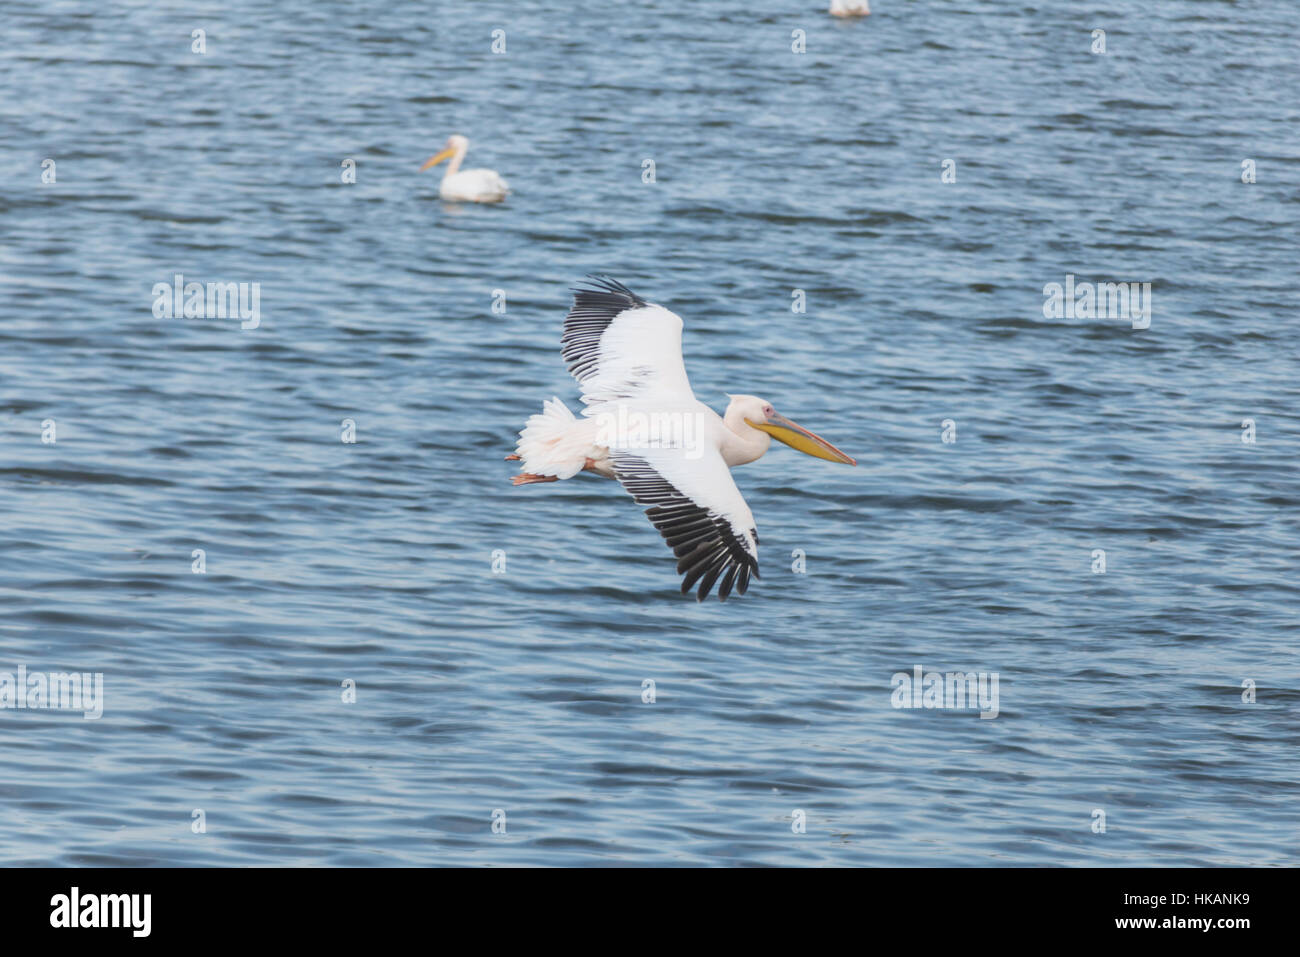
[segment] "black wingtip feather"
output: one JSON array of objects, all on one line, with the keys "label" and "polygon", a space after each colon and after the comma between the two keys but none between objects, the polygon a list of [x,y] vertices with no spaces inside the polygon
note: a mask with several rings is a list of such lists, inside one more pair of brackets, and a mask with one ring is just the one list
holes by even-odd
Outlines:
[{"label": "black wingtip feather", "polygon": [[731,591],[736,578],[738,569],[742,567],[734,564],[729,567],[718,588],[718,597],[720,601],[725,601]]},{"label": "black wingtip feather", "polygon": [[594,290],[627,296],[636,301],[645,304],[640,298],[621,282],[601,273],[593,273],[585,276],[573,289],[574,293]]}]

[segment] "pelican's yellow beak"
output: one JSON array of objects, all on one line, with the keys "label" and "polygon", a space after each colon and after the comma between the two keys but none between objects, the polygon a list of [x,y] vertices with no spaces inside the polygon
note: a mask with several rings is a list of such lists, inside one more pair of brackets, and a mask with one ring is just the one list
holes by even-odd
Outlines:
[{"label": "pelican's yellow beak", "polygon": [[449,158],[454,155],[455,151],[454,147],[448,147],[433,156],[424,163],[420,169],[421,172],[428,169]]},{"label": "pelican's yellow beak", "polygon": [[745,421],[752,427],[766,432],[783,443],[799,451],[814,457],[857,466],[857,461],[812,432],[800,426],[778,413],[773,413],[766,422],[755,422],[746,418]]}]

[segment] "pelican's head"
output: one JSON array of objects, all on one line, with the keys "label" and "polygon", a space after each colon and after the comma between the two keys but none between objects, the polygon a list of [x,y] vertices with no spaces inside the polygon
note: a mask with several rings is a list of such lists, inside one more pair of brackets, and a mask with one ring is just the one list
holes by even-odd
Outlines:
[{"label": "pelican's head", "polygon": [[806,454],[831,461],[854,465],[858,465],[855,460],[812,432],[798,425],[777,412],[772,404],[761,398],[750,395],[732,395],[725,419],[732,421],[739,419],[752,428],[768,434],[785,444]]},{"label": "pelican's head", "polygon": [[426,161],[419,171],[424,171],[457,154],[467,151],[469,144],[468,139],[462,135],[454,134],[448,138],[443,149]]}]

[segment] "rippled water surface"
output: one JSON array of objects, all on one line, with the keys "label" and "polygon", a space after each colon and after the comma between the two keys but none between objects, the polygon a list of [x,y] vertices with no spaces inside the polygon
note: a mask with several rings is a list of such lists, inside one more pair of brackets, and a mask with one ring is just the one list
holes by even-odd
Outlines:
[{"label": "rippled water surface", "polygon": [[[0,670],[103,672],[104,714],[0,709],[0,862],[133,865],[640,864],[1296,864],[1299,860],[1298,300],[1300,31],[1291,2],[879,0],[865,21],[833,21],[820,2],[234,3],[6,3],[0,21]],[[557,351],[571,283],[589,272],[606,272],[685,317],[687,366],[699,398],[721,409],[727,392],[757,393],[861,460],[856,470],[776,449],[735,476],[758,521],[763,576],[742,599],[700,605],[684,598],[661,539],[618,485],[593,478],[514,489],[503,456],[544,397],[577,398]],[[892,676],[915,668],[998,673],[1000,714],[891,706]],[[1043,287],[1066,278],[1153,284],[1150,328],[1114,318],[1045,318]],[[260,284],[260,322],[154,317],[152,287],[174,277]],[[500,207],[444,205],[422,163],[455,131],[472,139],[468,165],[499,169],[515,190]]]}]

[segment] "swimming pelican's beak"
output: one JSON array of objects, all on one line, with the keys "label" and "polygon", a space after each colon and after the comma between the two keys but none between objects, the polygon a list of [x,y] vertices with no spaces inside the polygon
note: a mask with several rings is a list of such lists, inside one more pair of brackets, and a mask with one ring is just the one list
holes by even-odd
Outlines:
[{"label": "swimming pelican's beak", "polygon": [[421,172],[434,166],[446,159],[454,155],[455,151],[454,147],[448,147],[436,154],[424,163],[420,169]]},{"label": "swimming pelican's beak", "polygon": [[857,466],[856,460],[841,451],[812,432],[798,425],[775,411],[766,422],[755,422],[746,418],[745,420],[750,426],[768,433],[776,439],[793,448],[808,455],[832,461]]}]

